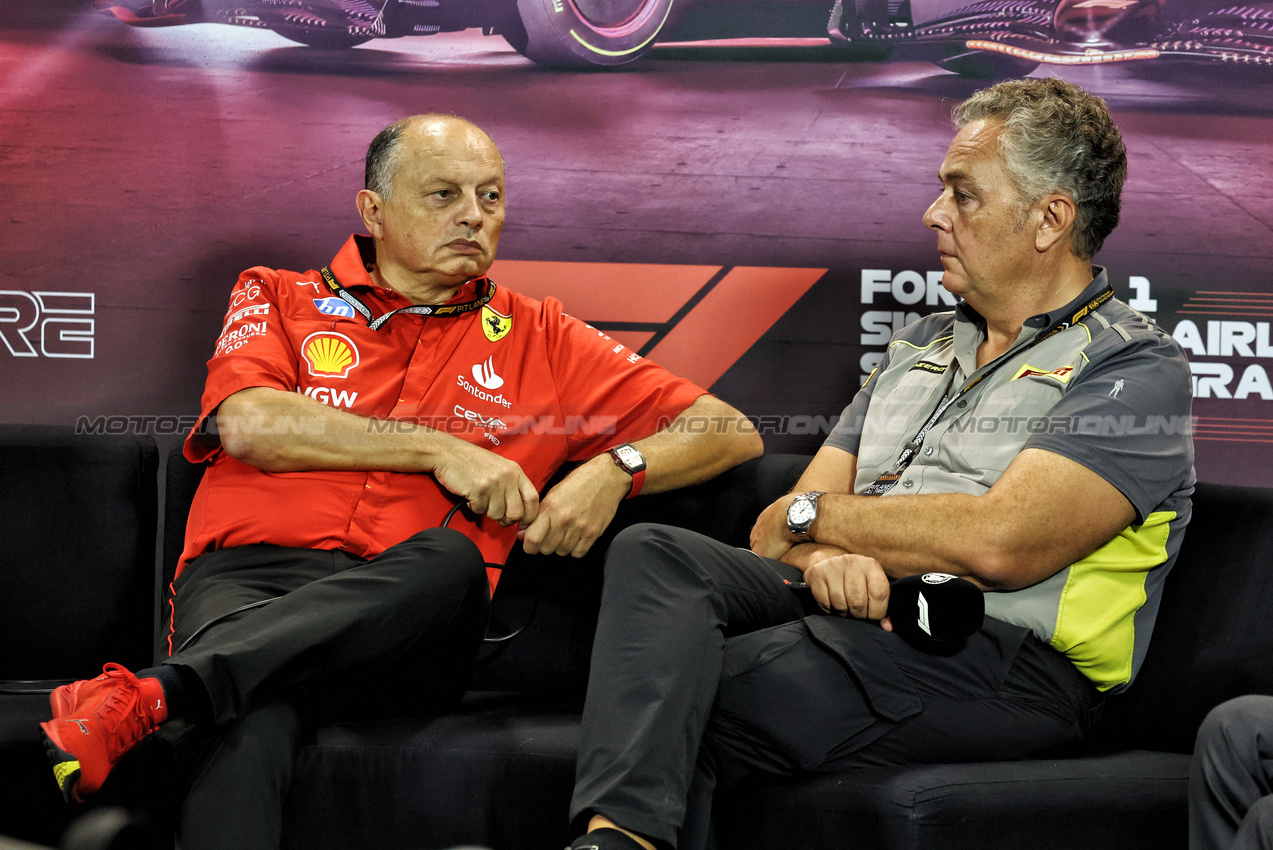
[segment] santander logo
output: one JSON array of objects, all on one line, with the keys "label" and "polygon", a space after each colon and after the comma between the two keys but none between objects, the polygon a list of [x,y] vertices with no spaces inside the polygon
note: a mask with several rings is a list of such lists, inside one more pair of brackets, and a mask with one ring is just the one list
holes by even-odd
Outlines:
[{"label": "santander logo", "polygon": [[475,364],[472,368],[472,374],[476,383],[489,390],[496,390],[503,386],[505,380],[495,372],[493,365],[493,357],[480,364]]}]

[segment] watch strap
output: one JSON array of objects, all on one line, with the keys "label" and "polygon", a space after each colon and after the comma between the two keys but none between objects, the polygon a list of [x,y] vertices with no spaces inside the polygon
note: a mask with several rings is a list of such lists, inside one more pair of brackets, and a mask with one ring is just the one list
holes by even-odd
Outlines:
[{"label": "watch strap", "polygon": [[[642,490],[646,476],[646,467],[644,457],[639,451],[629,444],[624,444],[610,449],[609,453],[617,466],[627,472],[631,477],[631,482],[629,492],[624,498],[629,499],[636,497]],[[635,469],[623,460],[620,449],[628,449],[642,459],[639,468]]]},{"label": "watch strap", "polygon": [[624,499],[631,499],[639,495],[643,487],[646,476],[646,471],[644,468],[632,475],[632,483],[629,491]]}]

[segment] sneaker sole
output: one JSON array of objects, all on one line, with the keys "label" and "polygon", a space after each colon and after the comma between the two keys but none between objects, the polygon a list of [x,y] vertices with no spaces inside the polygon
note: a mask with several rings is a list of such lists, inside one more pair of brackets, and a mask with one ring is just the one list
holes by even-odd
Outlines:
[{"label": "sneaker sole", "polygon": [[77,757],[63,749],[54,739],[53,734],[41,724],[45,752],[53,771],[54,777],[67,804],[83,802],[78,793],[78,784],[82,773],[80,763]]}]

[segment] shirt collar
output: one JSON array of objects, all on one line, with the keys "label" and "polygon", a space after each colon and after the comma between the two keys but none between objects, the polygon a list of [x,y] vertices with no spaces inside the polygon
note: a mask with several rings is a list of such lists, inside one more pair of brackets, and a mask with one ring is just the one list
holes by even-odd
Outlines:
[{"label": "shirt collar", "polygon": [[1036,333],[1050,327],[1059,322],[1069,319],[1078,313],[1083,306],[1092,301],[1108,287],[1107,270],[1103,267],[1095,266],[1094,269],[1097,273],[1091,282],[1078,297],[1066,305],[1056,310],[1031,317],[1024,322],[1024,328],[1029,328]]},{"label": "shirt collar", "polygon": [[[1028,338],[1060,321],[1075,315],[1084,305],[1093,300],[1108,287],[1107,269],[1099,266],[1093,266],[1097,274],[1080,295],[1064,306],[1050,312],[1038,314],[1030,317],[1023,322],[1023,333],[1018,341]],[[984,320],[978,312],[964,300],[955,306],[956,320],[980,326],[984,326]]]},{"label": "shirt collar", "polygon": [[[370,290],[377,297],[386,301],[407,303],[406,299],[394,290],[377,285],[369,273],[375,268],[375,244],[372,237],[360,234],[352,234],[328,266],[340,284],[348,289]],[[465,282],[447,303],[471,300],[477,297],[478,285],[486,277],[478,277]]]},{"label": "shirt collar", "polygon": [[370,276],[370,272],[375,266],[375,250],[372,238],[354,233],[346,242],[328,266],[341,285],[349,289],[361,288],[384,289],[376,286]]},{"label": "shirt collar", "polygon": [[[1094,266],[1095,276],[1081,294],[1066,305],[1053,311],[1032,316],[1025,321],[1012,349],[1025,344],[1056,323],[1072,319],[1079,311],[1092,302],[1108,287],[1107,271],[1104,267]],[[980,314],[966,302],[961,301],[955,308],[956,321],[954,339],[955,355],[965,375],[972,375],[976,370],[976,350],[983,338],[985,323]]]}]

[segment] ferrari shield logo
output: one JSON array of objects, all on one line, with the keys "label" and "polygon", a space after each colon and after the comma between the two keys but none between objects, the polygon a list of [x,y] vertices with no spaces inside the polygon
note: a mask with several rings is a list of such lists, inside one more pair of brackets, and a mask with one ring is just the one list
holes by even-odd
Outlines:
[{"label": "ferrari shield logo", "polygon": [[497,312],[488,305],[483,305],[481,313],[481,321],[484,333],[488,340],[494,342],[498,341],[508,334],[511,329],[512,318]]}]

